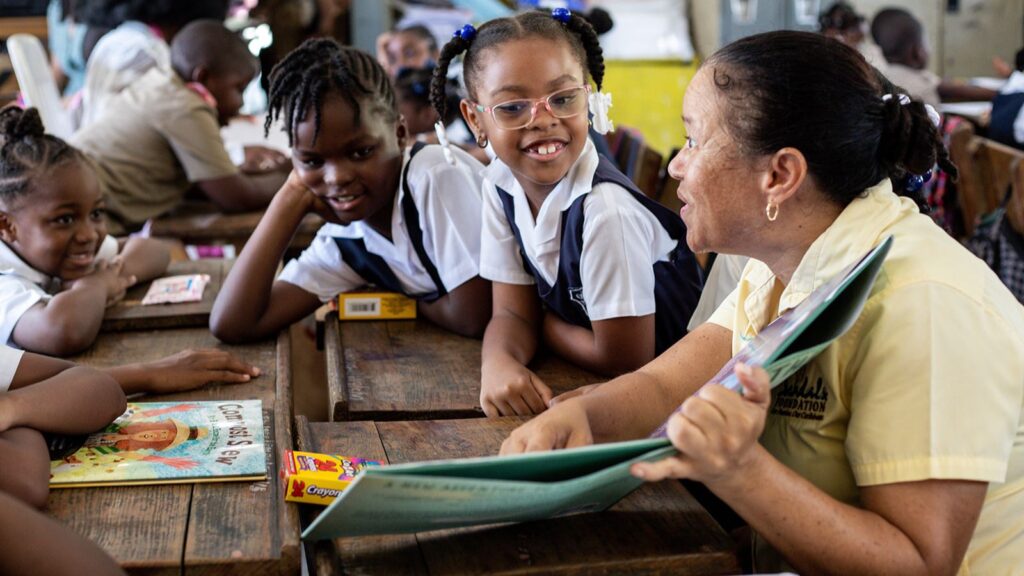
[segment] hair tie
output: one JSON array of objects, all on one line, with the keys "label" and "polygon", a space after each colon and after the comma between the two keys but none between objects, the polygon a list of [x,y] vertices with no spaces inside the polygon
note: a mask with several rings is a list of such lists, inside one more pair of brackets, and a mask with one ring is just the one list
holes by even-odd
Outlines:
[{"label": "hair tie", "polygon": [[454,166],[456,165],[456,161],[450,148],[450,144],[447,135],[445,126],[442,118],[434,124],[435,133],[442,148],[443,155],[445,159],[450,165]]},{"label": "hair tie", "polygon": [[[929,119],[936,128],[941,127],[941,116],[935,108],[929,104],[924,104],[925,109]],[[900,105],[905,106],[911,102],[911,98],[907,94],[899,93],[894,95],[896,96]],[[882,102],[887,102],[893,99],[894,94],[890,93],[881,96]]]},{"label": "hair tie", "polygon": [[904,181],[904,189],[910,193],[916,193],[930,180],[933,174],[932,170],[928,169],[923,175],[911,174],[907,175]]},{"label": "hair tie", "polygon": [[568,24],[571,18],[571,12],[567,9],[563,7],[559,7],[552,10],[551,15],[553,18],[564,24]]},{"label": "hair tie", "polygon": [[609,116],[609,109],[612,105],[612,97],[610,93],[600,92],[591,92],[588,97],[589,112],[592,114],[592,124],[595,131],[599,134],[606,134],[614,128]]},{"label": "hair tie", "polygon": [[456,30],[453,34],[453,38],[460,38],[468,43],[472,41],[475,36],[477,31],[476,31],[475,27],[470,24],[467,24],[460,28]]}]

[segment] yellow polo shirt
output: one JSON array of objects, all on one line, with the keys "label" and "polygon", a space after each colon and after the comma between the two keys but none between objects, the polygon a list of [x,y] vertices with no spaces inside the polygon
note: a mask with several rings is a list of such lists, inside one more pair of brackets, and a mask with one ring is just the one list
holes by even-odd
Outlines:
[{"label": "yellow polo shirt", "polygon": [[[893,245],[857,323],[818,357],[773,391],[771,408],[761,442],[778,459],[839,501],[858,506],[858,487],[931,479],[956,479],[989,482],[987,496],[960,574],[1009,574],[1024,568],[1024,309],[985,264],[942,231],[909,200],[895,196],[887,180],[853,201],[808,249],[788,286],[782,286],[765,264],[752,260],[745,269],[737,288],[709,320],[733,331],[733,353],[738,352],[758,331],[891,233]],[[779,565],[760,541],[757,554],[759,571]]]}]

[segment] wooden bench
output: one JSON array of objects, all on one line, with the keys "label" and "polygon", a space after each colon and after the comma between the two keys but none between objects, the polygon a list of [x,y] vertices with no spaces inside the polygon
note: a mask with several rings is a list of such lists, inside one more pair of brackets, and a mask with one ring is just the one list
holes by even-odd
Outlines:
[{"label": "wooden bench", "polygon": [[[479,405],[481,341],[460,336],[444,330],[425,320],[361,321],[338,321],[336,313],[330,313],[325,319],[325,347],[330,415],[331,420],[391,420],[465,418],[484,415]],[[540,357],[530,367],[558,394],[602,379],[555,357]]]},{"label": "wooden bench", "polygon": [[980,217],[999,207],[1014,180],[1019,165],[1024,156],[1024,151],[976,135],[970,125],[962,124],[955,129],[951,135],[950,148],[950,157],[960,172],[958,186],[960,203],[964,218],[965,236],[970,237]]},{"label": "wooden bench", "polygon": [[[589,573],[734,574],[740,570],[732,541],[678,481],[667,481],[643,486],[606,511],[517,524],[492,525],[413,534],[348,538],[312,543],[311,566],[319,576],[335,574],[429,574],[433,576],[452,574],[585,574]],[[440,421],[309,423],[299,416],[297,424],[298,444],[302,450],[355,456],[395,463],[496,454],[502,441],[524,418],[449,420]],[[322,508],[304,507],[304,521],[308,523]]]},{"label": "wooden bench", "polygon": [[206,274],[211,278],[204,291],[202,302],[152,305],[143,306],[141,302],[152,282],[145,282],[129,289],[122,301],[107,309],[102,325],[101,331],[140,330],[179,327],[207,326],[212,308],[223,282],[231,268],[234,260],[211,259],[207,260],[172,262],[163,277],[188,274]]},{"label": "wooden bench", "polygon": [[163,401],[260,399],[263,403],[269,447],[268,480],[256,482],[193,483],[146,486],[64,489],[51,491],[48,509],[53,516],[101,546],[130,573],[151,574],[299,574],[300,565],[298,508],[283,501],[277,476],[281,449],[292,447],[293,419],[290,374],[290,344],[286,330],[278,339],[244,346],[227,346],[216,342],[207,329],[188,328],[150,332],[120,332],[103,334],[89,351],[71,360],[90,366],[107,366],[152,360],[185,348],[218,346],[261,368],[262,376],[242,385],[214,385],[189,392],[133,399],[133,401]]}]

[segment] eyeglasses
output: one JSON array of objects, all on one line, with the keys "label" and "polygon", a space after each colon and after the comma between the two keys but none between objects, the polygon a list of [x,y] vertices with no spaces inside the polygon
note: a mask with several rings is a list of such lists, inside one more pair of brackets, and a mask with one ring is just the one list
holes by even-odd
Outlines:
[{"label": "eyeglasses", "polygon": [[588,105],[587,96],[590,92],[590,85],[582,85],[555,92],[543,98],[534,100],[528,99],[512,100],[485,107],[477,103],[472,103],[478,111],[490,113],[497,127],[506,130],[514,130],[523,128],[532,123],[535,118],[539,106],[543,104],[549,113],[556,118],[570,118],[585,112]]}]

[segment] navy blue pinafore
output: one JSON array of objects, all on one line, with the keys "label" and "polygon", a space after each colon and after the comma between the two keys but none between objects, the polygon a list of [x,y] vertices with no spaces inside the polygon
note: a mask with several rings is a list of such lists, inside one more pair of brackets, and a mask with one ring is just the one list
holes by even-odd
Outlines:
[{"label": "navy blue pinafore", "polygon": [[[447,294],[446,290],[435,265],[426,253],[423,240],[423,232],[420,226],[419,213],[410,190],[408,180],[408,172],[413,156],[426,145],[418,141],[410,151],[410,157],[405,166],[402,180],[404,193],[401,203],[405,225],[411,242],[423,266],[436,286],[434,291],[422,294],[405,294],[418,300],[432,302]],[[403,286],[385,260],[379,255],[369,252],[362,238],[350,238],[334,237],[343,259],[356,272],[368,282],[387,290],[404,294]]]},{"label": "navy blue pinafore", "polygon": [[[666,261],[654,263],[655,291],[656,353],[660,354],[685,335],[689,319],[698,302],[703,284],[703,275],[696,259],[685,243],[686,229],[681,219],[669,209],[646,196],[606,158],[599,155],[599,161],[591,187],[610,181],[627,190],[642,206],[652,213],[677,245]],[[510,194],[498,186],[497,191],[507,219],[519,245],[524,267],[535,279],[539,295],[546,308],[554,312],[567,322],[588,329],[592,329],[584,298],[580,267],[583,239],[585,194],[576,199],[561,215],[561,233],[558,270],[554,285],[549,285],[526,255],[520,230],[516,224],[514,202]]]}]

